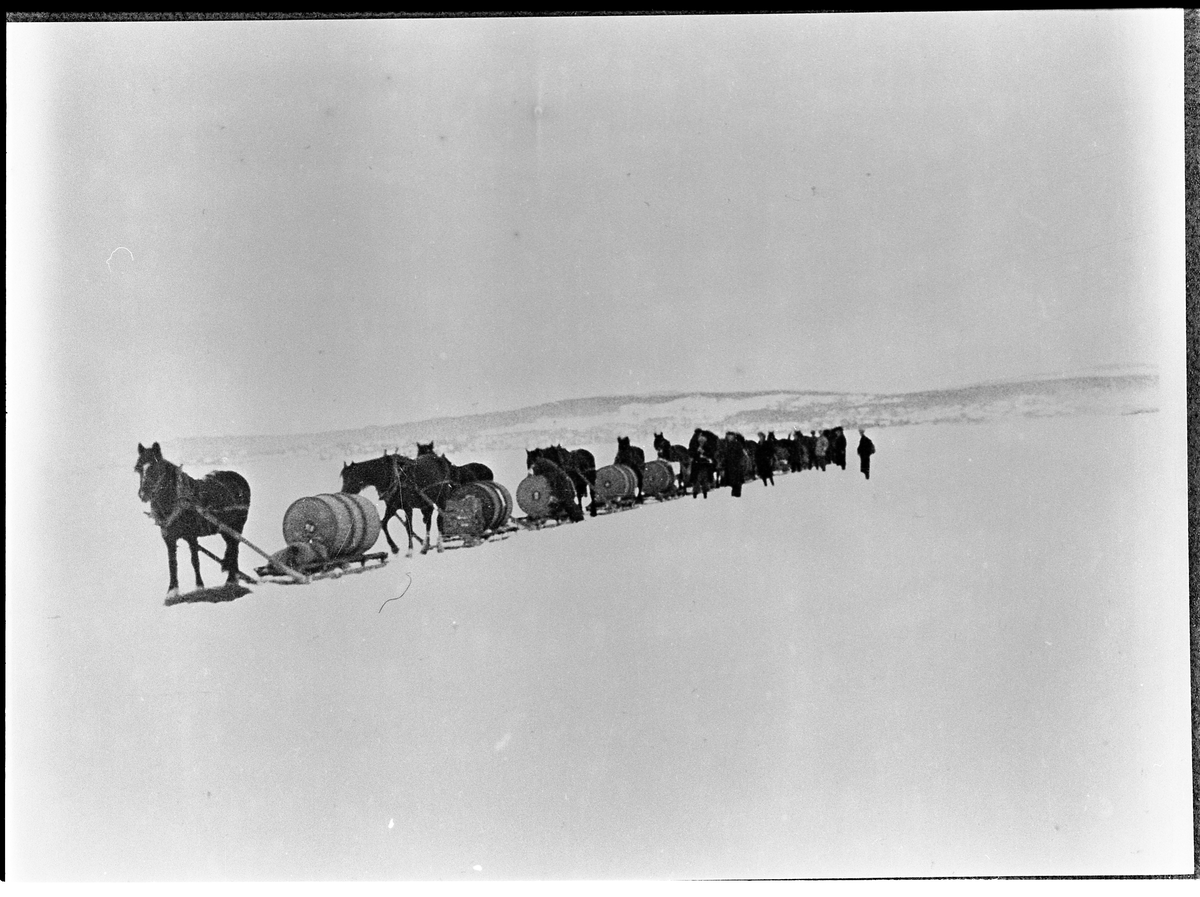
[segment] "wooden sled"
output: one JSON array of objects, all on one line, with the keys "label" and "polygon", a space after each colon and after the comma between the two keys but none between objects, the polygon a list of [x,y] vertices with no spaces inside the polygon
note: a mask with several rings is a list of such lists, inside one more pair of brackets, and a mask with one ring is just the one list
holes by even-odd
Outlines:
[{"label": "wooden sled", "polygon": [[320,579],[339,578],[344,575],[356,574],[378,569],[386,565],[388,561],[388,552],[374,552],[319,560],[293,569],[304,577],[300,580],[274,562],[255,569],[261,582],[270,582],[280,584],[306,584]]},{"label": "wooden sled", "polygon": [[568,517],[544,516],[546,517],[527,517],[513,518],[512,522],[517,528],[527,530],[539,530],[553,528],[559,526],[582,521],[573,521]]},{"label": "wooden sled", "polygon": [[648,496],[639,501],[635,498],[597,499],[589,506],[588,513],[592,517],[633,509],[642,505]]},{"label": "wooden sled", "polygon": [[522,528],[513,521],[510,521],[503,526],[476,534],[467,534],[443,536],[443,550],[449,550],[474,547],[485,543],[507,540],[512,534]]}]

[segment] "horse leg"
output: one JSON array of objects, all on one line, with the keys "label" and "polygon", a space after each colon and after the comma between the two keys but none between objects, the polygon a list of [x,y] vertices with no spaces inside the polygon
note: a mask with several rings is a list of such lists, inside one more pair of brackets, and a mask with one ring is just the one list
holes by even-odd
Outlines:
[{"label": "horse leg", "polygon": [[198,540],[196,536],[186,537],[190,551],[192,564],[195,576],[196,588],[201,589],[205,588],[201,574],[199,558]]},{"label": "horse leg", "polygon": [[432,514],[432,508],[426,507],[422,509],[422,516],[425,524],[426,532],[421,553],[425,554],[430,550],[431,544]]},{"label": "horse leg", "polygon": [[163,538],[167,548],[169,572],[169,585],[167,597],[172,598],[178,595],[179,591],[177,572],[177,540],[167,536],[164,531]]},{"label": "horse leg", "polygon": [[408,545],[406,555],[407,559],[413,557],[413,541],[414,535],[412,521],[412,510],[409,506],[404,508],[405,518],[405,524],[408,541]]},{"label": "horse leg", "polygon": [[437,537],[436,550],[439,554],[443,552],[443,522],[444,518],[441,506],[436,506],[431,510],[431,514],[436,513],[437,521]]},{"label": "horse leg", "polygon": [[388,524],[391,519],[396,516],[397,510],[396,506],[389,503],[386,507],[384,516],[381,527],[392,554],[398,554],[399,548],[394,541],[388,530]]},{"label": "horse leg", "polygon": [[237,585],[239,573],[238,561],[240,544],[238,540],[230,536],[222,534],[227,545],[224,559],[221,567],[227,571],[227,585]]}]

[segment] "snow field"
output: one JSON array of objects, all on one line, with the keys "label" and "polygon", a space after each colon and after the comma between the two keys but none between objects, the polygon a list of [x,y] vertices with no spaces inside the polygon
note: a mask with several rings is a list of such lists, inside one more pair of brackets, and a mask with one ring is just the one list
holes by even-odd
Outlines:
[{"label": "snow field", "polygon": [[[131,471],[79,483],[99,513],[35,524],[69,558],[10,600],[10,632],[28,661],[10,669],[10,798],[31,820],[12,851],[18,875],[37,878],[645,878],[1139,873],[1191,869],[1187,706],[1186,543],[1174,538],[1153,415],[874,429],[877,453],[869,483],[855,469],[782,475],[773,489],[749,482],[740,501],[720,490],[437,555],[397,556],[381,571],[299,587],[263,585],[231,604],[164,607],[166,552],[139,504]],[[282,512],[298,496],[336,490],[341,462],[301,456],[236,463],[255,489],[247,536],[269,551],[280,548]],[[483,460],[512,492],[523,475],[523,452],[489,458],[464,451],[454,461]],[[1135,426],[1148,435],[1145,455],[1107,449],[1115,432]],[[210,584],[219,581],[215,563],[202,559]],[[181,584],[192,585],[181,545]],[[243,570],[259,562],[243,548]]]}]

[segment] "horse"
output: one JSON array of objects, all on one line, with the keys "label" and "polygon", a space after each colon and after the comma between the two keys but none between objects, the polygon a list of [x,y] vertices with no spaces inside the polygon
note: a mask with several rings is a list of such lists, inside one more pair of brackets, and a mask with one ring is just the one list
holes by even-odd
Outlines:
[{"label": "horse", "polygon": [[[388,531],[387,523],[402,510],[408,537],[407,557],[412,557],[414,532],[412,522],[412,511],[420,510],[427,526],[421,554],[429,551],[434,510],[443,511],[451,490],[462,481],[455,475],[455,467],[443,457],[427,452],[414,459],[385,453],[383,457],[362,462],[345,463],[342,470],[342,492],[355,495],[368,486],[375,486],[380,500],[385,501],[385,513],[380,525],[393,554],[400,550]],[[441,552],[442,519],[439,513],[437,550]]]},{"label": "horse", "polygon": [[436,548],[438,552],[442,553],[443,517],[446,503],[455,487],[463,481],[458,469],[443,455],[436,455],[431,452],[419,455],[404,471],[410,485],[420,503],[420,507],[425,524],[426,532],[422,554],[427,553],[430,547],[430,537],[434,510],[438,512],[437,522],[438,534]]},{"label": "horse", "polygon": [[[454,472],[454,479],[457,484],[494,480],[493,470],[487,465],[480,462],[468,462],[462,465],[458,465],[450,462]],[[418,458],[424,455],[436,455],[433,442],[428,443],[418,443]],[[445,458],[445,454],[440,456]]]},{"label": "horse", "polygon": [[385,512],[381,521],[381,528],[392,553],[397,554],[399,550],[388,529],[389,521],[403,511],[406,530],[409,536],[408,557],[412,555],[412,532],[411,515],[414,504],[412,500],[413,495],[402,490],[403,470],[415,460],[398,454],[390,454],[386,452],[382,457],[365,461],[344,463],[341,473],[342,485],[341,492],[348,494],[358,494],[369,485],[376,489],[379,500],[385,502]]},{"label": "horse", "polygon": [[575,523],[584,520],[584,512],[578,498],[577,486],[566,472],[557,464],[546,457],[537,457],[531,463],[529,468],[532,474],[545,478],[550,488],[550,505],[554,517],[565,515]]},{"label": "horse", "polygon": [[656,432],[654,438],[654,446],[659,458],[670,463],[675,463],[679,464],[678,484],[680,489],[685,489],[691,477],[691,456],[687,448],[681,445],[673,445],[662,433]]},{"label": "horse", "polygon": [[459,482],[463,483],[481,481],[490,481],[494,480],[494,474],[490,467],[480,462],[469,462],[456,468],[459,473]]},{"label": "horse", "polygon": [[815,438],[804,434],[803,430],[797,429],[794,434],[795,454],[792,464],[793,470],[803,470],[812,469],[815,465]]},{"label": "horse", "polygon": [[[481,481],[490,481],[495,479],[491,468],[481,462],[469,462],[463,465],[453,465],[455,473],[455,480],[458,484]],[[418,452],[417,457],[424,455],[435,455],[434,445],[432,441],[428,443],[418,443]]]},{"label": "horse", "polygon": [[645,462],[645,453],[643,449],[637,446],[632,446],[629,437],[618,437],[618,450],[613,463],[625,465],[635,470],[638,493],[637,501],[641,501],[643,497],[642,491]]},{"label": "horse", "polygon": [[586,495],[588,489],[594,489],[597,468],[594,455],[585,449],[566,450],[560,445],[556,446],[560,451],[565,452],[570,461],[565,469],[575,483],[582,502]]},{"label": "horse", "polygon": [[570,451],[559,445],[542,448],[526,449],[526,466],[532,473],[535,462],[540,459],[548,460],[563,471],[572,482],[575,493],[575,501],[581,511],[587,498],[589,489],[594,486],[596,472],[594,458],[589,451],[581,449]]},{"label": "horse", "polygon": [[[197,590],[204,588],[199,563],[199,538],[220,534],[226,543],[226,550],[220,566],[227,573],[227,585],[236,585],[240,572],[238,568],[239,538],[247,520],[251,494],[249,484],[243,476],[233,471],[213,471],[199,481],[184,473],[181,467],[164,459],[159,443],[155,442],[149,449],[138,444],[138,459],[133,469],[139,476],[139,500],[150,503],[149,515],[159,527],[167,549],[169,572],[168,600],[179,595],[177,564],[177,541],[182,538],[189,544]],[[201,510],[222,525],[220,526],[201,514]]]},{"label": "horse", "polygon": [[[406,557],[412,557],[414,532],[412,520],[414,509],[427,510],[426,504],[418,493],[413,477],[411,468],[417,462],[414,458],[385,452],[382,457],[366,461],[345,463],[341,472],[342,492],[348,494],[357,494],[369,485],[375,487],[379,500],[385,502],[385,511],[381,521],[381,528],[392,553],[397,554],[400,550],[391,535],[388,526],[392,517],[400,517],[402,511],[408,542]],[[422,553],[428,549],[429,522],[427,518],[427,534]]]}]

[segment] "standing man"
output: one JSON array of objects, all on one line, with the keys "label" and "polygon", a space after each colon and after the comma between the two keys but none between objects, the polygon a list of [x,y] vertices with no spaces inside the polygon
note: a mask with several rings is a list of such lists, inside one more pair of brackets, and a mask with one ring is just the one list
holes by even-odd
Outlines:
[{"label": "standing man", "polygon": [[743,436],[732,431],[728,431],[725,438],[725,484],[730,486],[732,497],[740,498],[745,477],[747,456]]},{"label": "standing man", "polygon": [[859,429],[860,437],[860,441],[857,448],[857,452],[860,458],[860,468],[866,479],[870,478],[870,457],[876,451],[873,443],[865,434],[864,429]]}]

